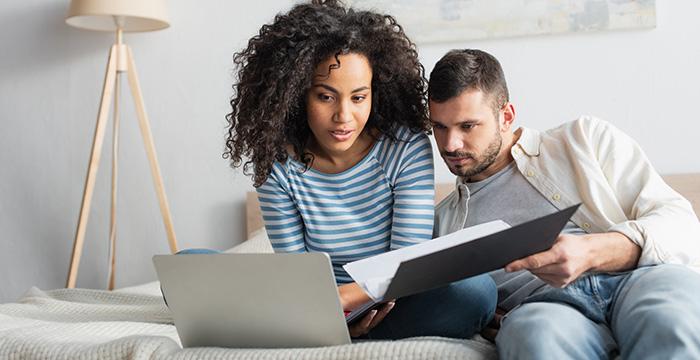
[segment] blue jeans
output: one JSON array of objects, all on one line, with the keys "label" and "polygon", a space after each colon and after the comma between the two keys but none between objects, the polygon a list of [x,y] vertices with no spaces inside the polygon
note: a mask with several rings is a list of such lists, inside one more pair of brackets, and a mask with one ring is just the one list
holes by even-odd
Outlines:
[{"label": "blue jeans", "polygon": [[[491,277],[485,274],[452,283],[446,286],[396,300],[395,306],[383,320],[363,338],[376,339],[398,339],[417,336],[439,336],[459,338],[468,338],[477,333],[490,322],[494,314],[497,301],[497,289]],[[198,254],[219,253],[218,251],[206,249],[185,249],[176,254]]]},{"label": "blue jeans", "polygon": [[185,249],[177,252],[176,255],[199,254],[220,254],[221,252],[217,250],[208,249],[204,248],[191,248],[189,249]]},{"label": "blue jeans", "polygon": [[497,288],[489,275],[485,274],[451,283],[446,286],[396,300],[395,306],[383,320],[365,336],[371,339],[398,339],[419,336],[439,336],[457,338],[468,338],[481,331],[491,320],[494,314],[497,301]]},{"label": "blue jeans", "polygon": [[676,265],[659,265],[641,268],[629,272],[613,274],[592,274],[584,276],[563,289],[549,289],[531,296],[504,317],[496,341],[500,359],[606,359],[619,354],[621,359],[700,359],[700,275],[688,268]]}]

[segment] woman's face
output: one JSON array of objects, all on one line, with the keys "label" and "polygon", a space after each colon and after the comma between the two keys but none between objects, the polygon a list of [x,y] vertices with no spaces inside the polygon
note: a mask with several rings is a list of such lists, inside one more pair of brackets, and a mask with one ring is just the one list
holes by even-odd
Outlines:
[{"label": "woman's face", "polygon": [[329,71],[329,67],[336,64],[336,60],[333,56],[322,62],[316,67],[314,81],[306,96],[306,107],[309,125],[319,148],[326,156],[333,157],[341,156],[348,151],[357,150],[363,146],[356,141],[362,133],[371,111],[372,95],[371,89],[372,75],[372,70],[368,60],[364,55],[351,53],[338,56],[340,67]]}]

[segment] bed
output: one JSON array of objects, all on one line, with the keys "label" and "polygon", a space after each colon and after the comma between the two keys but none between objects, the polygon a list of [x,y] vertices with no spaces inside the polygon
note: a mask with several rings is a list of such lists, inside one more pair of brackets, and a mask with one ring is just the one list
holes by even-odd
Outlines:
[{"label": "bed", "polygon": [[[303,349],[248,349],[194,348],[182,349],[169,312],[162,299],[157,281],[113,291],[83,289],[66,289],[44,290],[32,288],[17,302],[0,305],[0,359],[204,359],[388,359],[496,359],[497,355],[492,344],[478,336],[471,339],[452,339],[436,337],[424,337],[393,341],[360,341],[350,345]],[[227,251],[234,252],[271,252],[271,247],[263,229],[256,195],[250,192],[247,201],[247,225],[249,240]],[[665,176],[667,182],[691,201],[696,212],[700,214],[700,173]],[[451,192],[452,184],[441,184],[436,187],[437,200]]]}]

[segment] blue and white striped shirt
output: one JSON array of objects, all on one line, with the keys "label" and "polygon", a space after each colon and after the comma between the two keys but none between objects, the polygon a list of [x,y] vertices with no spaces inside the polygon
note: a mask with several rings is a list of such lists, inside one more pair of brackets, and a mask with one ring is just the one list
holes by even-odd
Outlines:
[{"label": "blue and white striped shirt", "polygon": [[397,142],[384,137],[377,141],[367,155],[350,169],[337,174],[327,174],[311,169],[304,172],[304,165],[290,158],[284,163],[275,163],[267,181],[257,189],[259,199],[267,233],[276,252],[326,252],[330,256],[336,279],[339,284],[353,281],[342,267],[346,263],[432,239],[434,208],[434,175],[432,149],[428,138],[424,133],[414,134],[406,129],[400,129],[397,134]]}]

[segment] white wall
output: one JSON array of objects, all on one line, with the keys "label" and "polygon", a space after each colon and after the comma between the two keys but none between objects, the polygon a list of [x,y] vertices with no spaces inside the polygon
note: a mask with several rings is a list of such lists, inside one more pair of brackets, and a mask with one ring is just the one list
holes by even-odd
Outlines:
[{"label": "white wall", "polygon": [[[0,163],[0,302],[14,300],[32,285],[45,289],[64,286],[82,193],[108,48],[113,43],[113,35],[72,29],[63,23],[68,0],[12,0],[0,2]],[[443,53],[452,48],[475,47],[491,52],[502,61],[518,113],[517,124],[544,129],[586,113],[606,118],[639,140],[660,172],[699,172],[700,163],[693,155],[693,142],[700,131],[700,122],[694,109],[699,97],[700,24],[693,18],[700,10],[700,2],[690,0],[657,0],[657,29],[651,30],[506,39],[462,44],[420,45],[420,50],[427,72]],[[221,0],[187,1],[169,1],[172,27],[160,32],[125,35],[125,41],[132,46],[141,82],[180,247],[228,248],[244,237],[244,196],[252,187],[249,179],[221,159],[225,121],[233,78],[230,58],[262,24],[291,5],[289,0],[238,2]],[[127,286],[155,279],[150,256],[167,251],[167,242],[129,94],[123,90],[120,168],[117,286]],[[109,197],[110,133],[108,129],[77,286],[100,288],[106,286]],[[452,181],[452,176],[436,157],[438,181]]]},{"label": "white wall", "polygon": [[[516,107],[516,126],[546,129],[575,118],[581,114],[595,115],[611,122],[629,134],[641,144],[657,170],[663,173],[700,172],[700,162],[695,155],[695,147],[700,131],[700,114],[694,109],[700,102],[700,24],[694,16],[700,11],[700,2],[691,0],[657,0],[657,28],[650,30],[618,31],[591,33],[583,33],[483,41],[466,44],[441,44],[421,46],[420,53],[428,73],[439,58],[449,49],[469,47],[479,48],[491,53],[500,60],[505,72],[512,101]],[[443,163],[435,167],[438,181],[452,181],[453,177]]]}]

